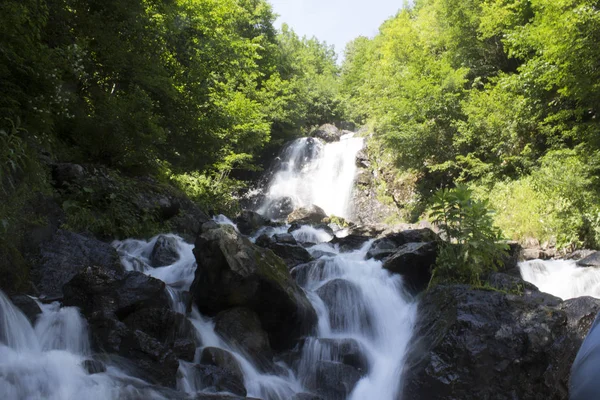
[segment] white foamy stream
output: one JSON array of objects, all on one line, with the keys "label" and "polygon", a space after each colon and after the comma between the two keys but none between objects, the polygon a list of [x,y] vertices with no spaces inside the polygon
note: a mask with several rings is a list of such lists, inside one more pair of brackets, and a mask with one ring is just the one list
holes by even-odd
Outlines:
[{"label": "white foamy stream", "polygon": [[533,260],[520,263],[519,266],[523,279],[535,285],[542,291],[553,295],[559,297],[564,300],[577,297],[588,296],[600,298],[600,269],[592,267],[580,267],[576,265],[576,261],[570,260]]},{"label": "white foamy stream", "polygon": [[[341,362],[341,355],[330,347],[331,340],[349,340],[358,345],[366,363],[362,377],[348,396],[348,400],[397,400],[403,361],[416,318],[416,303],[404,292],[401,278],[384,270],[380,261],[364,259],[371,242],[354,252],[340,253],[339,247],[328,243],[334,237],[324,230],[306,226],[291,233],[297,241],[304,244],[317,261],[296,268],[292,273],[306,292],[318,315],[318,327],[314,337],[306,338],[299,360],[292,367],[281,363],[279,375],[262,373],[255,365],[215,333],[213,321],[199,313],[195,307],[187,314],[183,293],[191,287],[196,267],[191,245],[174,235],[166,235],[175,241],[179,259],[170,265],[153,268],[149,262],[157,237],[147,241],[131,239],[114,243],[127,270],[139,271],[166,282],[173,310],[187,315],[195,328],[203,346],[219,347],[231,352],[241,365],[248,396],[268,400],[290,400],[296,393],[309,392],[314,386],[316,366],[323,362]],[[84,361],[94,357],[90,349],[86,322],[75,308],[60,307],[58,303],[42,306],[43,312],[33,327],[0,291],[0,399],[84,399],[93,400],[118,399],[164,399],[169,397],[153,386],[131,376],[105,358],[106,372],[89,375],[82,365]],[[300,139],[288,147],[282,158],[281,168],[272,176],[263,210],[269,207],[269,202],[283,196],[292,197],[295,206],[317,204],[330,214],[345,217],[351,214],[351,193],[355,172],[355,155],[363,146],[362,139],[346,135],[339,143],[326,144],[314,139]],[[180,361],[176,389],[193,397],[202,387],[191,363]],[[287,232],[288,226],[261,229],[251,240],[264,233],[271,235]],[[225,217],[215,217],[217,223],[235,225]],[[339,290],[327,291],[326,285],[335,285]],[[198,348],[194,362],[198,362],[202,348]]]}]

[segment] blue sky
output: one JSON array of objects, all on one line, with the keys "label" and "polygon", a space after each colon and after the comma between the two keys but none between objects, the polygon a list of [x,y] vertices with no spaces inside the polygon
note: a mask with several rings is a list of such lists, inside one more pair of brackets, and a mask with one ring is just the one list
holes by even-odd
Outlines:
[{"label": "blue sky", "polygon": [[359,36],[373,37],[378,31],[379,26],[387,19],[395,14],[403,5],[403,0],[268,0],[273,6],[274,12],[280,15],[276,22],[276,27],[280,28],[283,22],[287,23],[300,36],[316,37],[321,41],[325,41],[330,45],[334,45],[340,62],[346,43]]}]

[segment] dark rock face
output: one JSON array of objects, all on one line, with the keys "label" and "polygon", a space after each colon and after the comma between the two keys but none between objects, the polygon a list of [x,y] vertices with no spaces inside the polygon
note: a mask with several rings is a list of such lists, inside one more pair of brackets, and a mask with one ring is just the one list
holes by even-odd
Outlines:
[{"label": "dark rock face", "polygon": [[138,272],[131,271],[121,275],[113,271],[102,268],[93,267],[86,269],[77,275],[63,287],[64,297],[64,305],[79,307],[84,315],[90,315],[96,312],[113,313],[120,318],[124,318],[135,311],[146,308],[169,308],[169,301],[165,291],[165,284],[161,281]]},{"label": "dark rock face", "polygon": [[299,245],[295,244],[287,244],[276,242],[269,245],[268,248],[271,250],[284,261],[288,268],[292,268],[298,265],[311,261],[312,257],[308,251],[303,247]]},{"label": "dark rock face", "polygon": [[257,315],[251,310],[246,308],[238,307],[219,313],[215,319],[215,332],[222,337],[232,345],[247,355],[256,365],[260,369],[264,371],[268,371],[272,369],[272,363],[273,353],[270,346],[268,334],[263,329],[260,321]]},{"label": "dark rock face", "polygon": [[245,235],[250,235],[257,231],[261,227],[266,226],[271,224],[271,221],[259,214],[253,211],[244,210],[234,220],[240,232]]},{"label": "dark rock face", "polygon": [[507,271],[518,267],[518,264],[522,250],[521,246],[518,242],[514,241],[510,241],[506,244],[508,245],[508,249],[507,253],[503,256],[502,261],[502,266],[498,268],[498,271],[501,272]]},{"label": "dark rock face", "polygon": [[243,381],[233,374],[230,370],[211,365],[206,365],[198,364],[194,366],[194,375],[197,387],[205,391],[224,392],[229,392],[236,395],[242,396],[246,396],[247,393]]},{"label": "dark rock face", "polygon": [[178,357],[193,359],[196,342],[193,328],[186,318],[170,310],[164,282],[158,280],[137,272],[128,272],[124,274],[98,267],[88,268],[78,274],[63,287],[64,297],[64,306],[78,306],[88,320],[93,347],[97,351],[117,354],[130,360],[135,366],[137,375],[148,382],[170,387],[175,387],[177,370],[179,366]]},{"label": "dark rock face", "polygon": [[367,334],[371,334],[371,325],[370,316],[362,300],[363,295],[361,289],[353,283],[343,279],[334,279],[319,288],[316,292],[319,297],[323,300],[329,311],[330,326],[334,330],[346,331],[349,329],[356,329],[357,327]]},{"label": "dark rock face", "polygon": [[314,394],[306,393],[298,393],[292,397],[292,400],[326,400],[322,397]]},{"label": "dark rock face", "polygon": [[335,142],[340,140],[340,138],[344,133],[334,125],[330,124],[324,124],[317,129],[311,133],[311,136],[321,139],[326,142]]},{"label": "dark rock face", "polygon": [[184,315],[165,308],[144,308],[133,313],[128,316],[122,321],[132,330],[139,330],[143,331],[156,339],[161,343],[171,349],[178,358],[188,361],[193,361],[197,344],[195,329],[191,323]]},{"label": "dark rock face", "polygon": [[156,240],[155,244],[153,248],[149,259],[152,266],[154,267],[158,267],[170,265],[178,261],[179,257],[177,245],[177,241],[174,237],[170,236],[160,235]]},{"label": "dark rock face", "polygon": [[32,278],[42,296],[50,298],[62,298],[62,286],[87,267],[98,266],[118,273],[123,271],[116,250],[108,244],[97,240],[74,233],[62,230],[58,230],[54,235],[51,240],[42,244],[40,250],[40,260],[34,264],[31,273]]},{"label": "dark rock face", "polygon": [[91,375],[92,374],[107,372],[106,371],[106,366],[101,362],[96,360],[90,359],[86,360],[82,363],[83,368]]},{"label": "dark rock face", "polygon": [[225,350],[213,347],[207,347],[203,349],[200,359],[200,364],[215,366],[227,370],[239,381],[243,382],[243,373],[238,362],[232,354]]},{"label": "dark rock face", "polygon": [[359,373],[352,367],[338,362],[326,361],[319,361],[316,365],[316,387],[312,388],[320,395],[329,400],[345,400],[348,395],[352,390],[361,377]]},{"label": "dark rock face", "polygon": [[366,242],[372,238],[366,235],[356,234],[352,234],[352,233],[342,238],[334,237],[330,243],[334,244],[338,244],[341,252],[347,252],[359,249]]},{"label": "dark rock face", "polygon": [[405,284],[408,290],[415,294],[420,292],[426,288],[431,278],[432,269],[436,259],[437,246],[435,242],[424,242],[422,243],[407,243],[403,245],[390,257],[383,263],[383,268],[403,276]]},{"label": "dark rock face", "polygon": [[322,223],[323,219],[327,218],[327,215],[323,209],[315,205],[310,205],[312,206],[303,207],[296,209],[291,213],[287,216],[287,222],[291,224],[293,223],[304,224],[317,224]]},{"label": "dark rock face", "polygon": [[591,254],[582,259],[577,262],[577,265],[583,267],[600,267],[600,252],[595,252]]},{"label": "dark rock face", "polygon": [[207,227],[206,231],[198,237],[194,251],[198,266],[191,289],[193,297],[201,312],[213,315],[221,311],[234,307],[246,307],[256,312],[263,328],[268,332],[271,345],[277,350],[292,347],[297,339],[312,332],[317,320],[316,313],[302,289],[293,281],[284,262],[270,251],[256,246],[229,226]]},{"label": "dark rock face", "polygon": [[[505,292],[474,290],[464,285],[436,286],[424,294],[419,305],[417,327],[402,378],[404,385],[404,399],[452,400],[457,399],[535,399],[568,399],[567,388],[570,368],[583,338],[600,306],[600,299],[580,298],[564,302],[557,298],[539,291],[532,285],[521,284],[519,294],[509,294]],[[517,283],[518,278],[502,274],[496,274],[496,284]]]},{"label": "dark rock face", "polygon": [[28,296],[24,295],[16,295],[10,297],[11,302],[18,308],[19,308],[28,319],[33,326],[39,314],[43,313],[35,300]]},{"label": "dark rock face", "polygon": [[368,361],[359,343],[353,339],[332,339],[318,338],[317,341],[330,355],[332,360],[343,363],[356,369],[362,376],[367,374],[369,366]]}]

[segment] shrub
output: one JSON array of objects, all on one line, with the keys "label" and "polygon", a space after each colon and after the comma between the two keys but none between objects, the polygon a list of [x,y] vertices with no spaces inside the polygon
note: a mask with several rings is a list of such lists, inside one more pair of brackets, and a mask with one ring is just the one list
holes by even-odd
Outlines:
[{"label": "shrub", "polygon": [[471,190],[462,184],[453,189],[442,189],[437,191],[433,197],[433,203],[430,214],[434,223],[438,226],[445,240],[439,247],[432,282],[446,281],[479,285],[481,276],[497,269],[508,248],[506,244],[499,242],[501,238],[500,230],[494,226],[492,216],[487,201],[474,200]]}]

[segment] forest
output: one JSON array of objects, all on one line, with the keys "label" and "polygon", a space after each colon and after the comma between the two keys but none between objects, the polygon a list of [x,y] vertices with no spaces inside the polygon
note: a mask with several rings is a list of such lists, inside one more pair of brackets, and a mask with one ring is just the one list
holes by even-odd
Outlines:
[{"label": "forest", "polygon": [[[600,14],[595,0],[418,0],[383,23],[375,38],[358,37],[346,47],[341,65],[332,47],[316,38],[299,37],[289,26],[276,30],[273,9],[265,0],[136,0],[127,2],[86,0],[4,0],[0,6],[0,153],[0,176],[3,201],[0,205],[0,235],[5,245],[19,235],[32,195],[52,192],[48,161],[99,164],[127,176],[147,175],[180,188],[206,208],[222,211],[238,210],[238,196],[286,140],[305,135],[322,123],[350,121],[373,132],[368,149],[379,157],[378,166],[412,189],[413,196],[400,206],[406,222],[426,217],[435,189],[466,185],[478,199],[487,201],[495,213],[494,220],[507,239],[548,241],[561,248],[597,247],[600,242],[600,210],[598,172],[600,156],[598,109]],[[74,229],[89,221],[94,210],[86,209],[79,198],[61,203]]]}]

